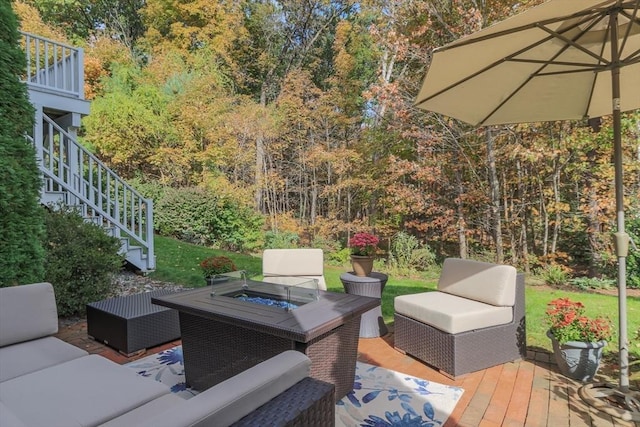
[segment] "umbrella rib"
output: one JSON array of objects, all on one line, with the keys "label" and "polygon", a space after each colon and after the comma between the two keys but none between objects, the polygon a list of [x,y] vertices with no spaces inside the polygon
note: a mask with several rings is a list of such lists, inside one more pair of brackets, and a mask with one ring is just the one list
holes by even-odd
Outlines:
[{"label": "umbrella rib", "polygon": [[[549,35],[505,57],[499,59],[469,75],[450,84],[444,88],[415,102],[413,106],[418,106],[441,95],[441,94],[461,85],[470,80],[506,62],[515,62],[541,64],[539,68],[531,74],[487,115],[476,124],[481,124],[485,122],[502,107],[535,77],[553,75],[590,72],[595,75],[591,86],[595,85],[595,78],[598,73],[617,67],[631,65],[640,61],[640,50],[635,51],[615,64],[605,58],[604,51],[606,40],[602,40],[602,49],[599,54],[593,52],[579,44],[578,40],[599,23],[609,16],[613,12],[620,13],[629,19],[630,24],[626,30],[627,37],[631,32],[633,24],[638,22],[638,12],[639,2],[634,0],[617,3],[616,5],[595,7],[565,16],[552,18],[466,40],[463,39],[449,44],[435,50],[434,53],[512,34],[523,30],[538,29],[545,32]],[[562,41],[566,44],[554,53],[552,57],[544,60],[536,60],[516,57],[554,39]],[[554,61],[569,48],[574,48],[593,58],[597,61],[592,64],[583,62]],[[561,66],[575,66],[576,70],[558,71],[542,71],[547,67],[556,65]],[[557,31],[547,27],[547,25],[573,19],[571,24]],[[564,34],[577,28],[579,32],[569,38]],[[584,24],[588,24],[586,28],[579,27]],[[609,3],[604,1],[601,5]],[[633,9],[631,13],[626,11]]]},{"label": "umbrella rib", "polygon": [[[574,40],[570,39],[566,37],[562,34],[552,30],[544,26],[539,26],[539,28],[547,32],[555,38],[563,41],[569,45],[598,60],[603,62],[610,63],[602,55],[598,55],[585,48]],[[579,38],[591,28],[596,25],[597,21],[595,19],[591,25],[580,33],[576,39]],[[573,28],[577,27],[580,24],[576,24]],[[601,15],[600,19],[601,21],[603,17]]]},{"label": "umbrella rib", "polygon": [[[549,36],[529,45],[522,49],[504,58],[499,59],[480,70],[454,83],[427,97],[416,102],[413,106],[418,106],[423,103],[430,100],[451,89],[477,76],[502,63],[509,61],[513,61],[515,57],[533,48],[549,41],[555,38],[562,40],[576,47],[574,42],[558,33],[546,28],[543,24],[537,23],[530,24],[514,30],[525,28],[537,28],[547,32]],[[584,21],[579,21],[564,29],[564,31],[568,31],[579,26]],[[565,46],[561,51],[557,52],[551,60],[558,57],[569,46]],[[495,37],[505,34],[509,34],[512,32],[502,32],[489,35]],[[585,52],[599,60],[601,59],[584,48]],[[550,23],[557,22],[559,19],[545,21],[546,24]],[[483,121],[492,115],[497,110],[493,110]],[[574,14],[570,17],[582,16],[586,14]],[[500,105],[499,108],[510,98],[506,98]],[[592,23],[587,29],[591,28],[596,23]],[[513,93],[515,93],[522,88],[518,87]],[[473,41],[478,41],[484,38],[478,38]],[[548,60],[542,64],[550,64]],[[455,45],[457,47],[467,43]],[[538,74],[539,71],[533,74]]]},{"label": "umbrella rib", "polygon": [[606,70],[607,66],[603,65],[593,64],[588,63],[568,62],[563,61],[543,60],[528,59],[512,58],[507,61],[514,62],[529,63],[550,65],[573,66],[578,69],[564,71],[544,73],[537,73],[540,75],[565,74],[570,73],[588,71],[599,71]]},{"label": "umbrella rib", "polygon": [[[518,61],[525,62],[540,63],[541,67],[530,75],[515,89],[491,111],[478,123],[485,123],[494,113],[500,109],[527,84],[535,77],[545,75],[551,75],[556,73],[542,73],[543,70],[550,65],[554,64],[554,60],[557,58],[571,46],[577,47],[588,53],[600,62],[604,60],[601,54],[599,57],[578,45],[572,40],[557,32],[542,26],[535,25],[544,31],[548,32],[550,36],[528,46],[515,53],[508,56],[504,59],[505,61],[518,62]],[[531,61],[516,59],[515,57],[529,50],[554,38],[562,40],[567,43],[550,58],[544,61]],[[580,37],[599,21],[593,20],[589,27],[581,32],[576,38]],[[563,30],[566,31],[578,27],[581,22],[577,22]],[[594,78],[593,84],[596,84]]]},{"label": "umbrella rib", "polygon": [[[609,6],[599,7],[601,8],[596,7],[560,17],[555,17],[521,26],[469,39],[463,38],[441,47],[434,50],[434,53],[438,51],[443,51],[491,39],[496,38],[529,29],[532,29],[551,24],[568,20],[597,15],[603,16],[608,14],[608,11],[613,7]],[[575,28],[577,24],[567,28],[568,29]]]},{"label": "umbrella rib", "polygon": [[[603,62],[609,64],[604,58],[602,54],[598,55],[594,54],[590,51],[584,48],[573,40],[566,37],[562,34],[552,30],[543,25],[536,23],[536,27],[548,33],[551,36],[505,58],[508,61],[519,61],[514,58],[522,52],[530,49],[538,44],[544,43],[553,38],[564,41],[566,44],[549,59],[545,61],[539,61],[542,65],[537,71],[531,74],[523,81],[521,85],[514,90],[503,100],[487,115],[479,123],[485,123],[494,113],[500,109],[517,93],[530,81],[537,76],[558,74],[556,73],[542,73],[542,70],[555,62],[552,62],[571,46],[587,54],[597,60],[599,64]],[[593,19],[587,28],[581,31],[574,39],[579,39],[585,33],[603,19],[603,15],[599,15],[599,19]],[[583,22],[577,22],[563,30],[566,32],[578,26]],[[595,85],[595,77],[592,84]],[[591,70],[582,70],[584,72]]]},{"label": "umbrella rib", "polygon": [[640,5],[640,2],[636,2],[632,14],[628,14],[625,9],[621,10],[619,13],[629,19],[629,24],[627,27],[624,37],[622,38],[622,42],[619,49],[621,53],[624,49],[625,45],[631,32],[631,30],[634,24],[640,25],[640,20],[638,20],[638,9]]},{"label": "umbrella rib", "polygon": [[626,65],[629,65],[637,63],[640,59],[640,49],[638,49],[622,61],[620,61]]},{"label": "umbrella rib", "polygon": [[[451,89],[460,85],[493,68],[502,63],[512,61],[514,57],[519,55],[541,44],[545,43],[554,38],[551,36],[550,36],[531,44],[508,56],[497,60],[476,72],[469,75],[464,78],[457,81],[431,95],[424,98],[414,103],[414,106],[418,106],[423,103],[430,100]],[[516,91],[520,89],[519,87]]]}]

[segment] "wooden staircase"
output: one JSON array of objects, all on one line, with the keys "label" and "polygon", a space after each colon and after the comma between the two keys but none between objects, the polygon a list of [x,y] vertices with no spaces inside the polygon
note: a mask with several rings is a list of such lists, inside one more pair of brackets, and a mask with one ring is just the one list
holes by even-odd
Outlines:
[{"label": "wooden staircase", "polygon": [[121,252],[133,267],[144,273],[154,270],[156,263],[154,252],[153,225],[153,202],[140,194],[77,141],[77,132],[82,117],[89,114],[89,102],[84,99],[84,73],[82,49],[55,42],[32,34],[21,33],[28,64],[22,80],[27,84],[30,99],[35,109],[35,122],[33,133],[27,137],[35,146],[37,159],[43,176],[42,203],[54,207],[60,204],[76,208],[85,219],[103,227],[106,233],[122,240]]}]

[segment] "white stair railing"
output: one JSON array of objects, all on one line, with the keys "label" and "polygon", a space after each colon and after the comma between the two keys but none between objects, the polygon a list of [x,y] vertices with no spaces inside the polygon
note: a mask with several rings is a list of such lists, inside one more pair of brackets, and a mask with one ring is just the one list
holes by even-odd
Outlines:
[{"label": "white stair railing", "polygon": [[[146,199],[82,146],[68,133],[47,116],[43,115],[41,143],[36,143],[37,156],[41,161],[41,169],[44,175],[45,192],[60,192],[65,194],[65,203],[80,208],[84,216],[94,222],[112,230],[112,235],[134,240],[141,248],[141,257],[147,266],[141,270],[155,270],[155,262],[153,232],[153,203],[151,199]],[[36,141],[40,140],[36,134]]]},{"label": "white stair railing", "polygon": [[28,33],[21,32],[26,56],[27,64],[23,80],[34,86],[44,89],[54,90],[83,100],[84,96],[83,80],[84,66],[83,50]]}]

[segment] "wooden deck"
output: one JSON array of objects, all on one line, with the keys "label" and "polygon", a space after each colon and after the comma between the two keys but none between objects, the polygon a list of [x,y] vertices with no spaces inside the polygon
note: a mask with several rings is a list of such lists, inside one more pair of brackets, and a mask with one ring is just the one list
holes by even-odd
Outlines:
[{"label": "wooden deck", "polygon": [[[600,412],[585,404],[577,393],[580,383],[570,380],[558,373],[556,366],[550,362],[550,353],[529,351],[527,359],[464,375],[452,380],[420,362],[393,349],[393,333],[391,327],[391,332],[382,338],[361,339],[358,348],[360,361],[394,370],[443,384],[456,384],[465,390],[461,400],[446,423],[444,427],[463,426],[467,427],[486,426],[547,426],[551,427],[576,426],[635,426],[640,424],[627,422]],[[127,357],[114,350],[99,343],[88,337],[85,320],[61,324],[58,337],[93,354],[99,354],[121,364],[126,363],[156,352],[178,345],[180,340]],[[598,381],[617,381],[601,376]]]}]

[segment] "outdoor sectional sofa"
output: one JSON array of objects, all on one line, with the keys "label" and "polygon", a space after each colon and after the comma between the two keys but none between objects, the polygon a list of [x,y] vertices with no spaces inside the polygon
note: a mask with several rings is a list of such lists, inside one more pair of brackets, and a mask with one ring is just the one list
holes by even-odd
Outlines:
[{"label": "outdoor sectional sofa", "polygon": [[97,355],[92,355],[53,336],[59,329],[54,289],[48,282],[0,289],[0,427],[62,426],[155,427],[253,425],[308,425],[329,426],[335,424],[334,386],[309,377],[311,362],[305,354],[294,351],[285,351],[187,400],[173,395],[168,387],[152,379],[139,376],[133,370]]}]

